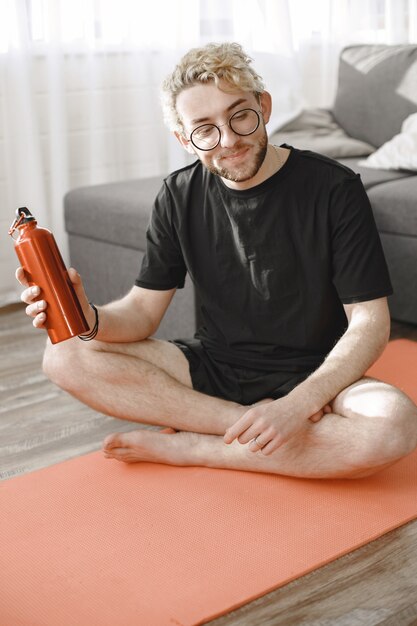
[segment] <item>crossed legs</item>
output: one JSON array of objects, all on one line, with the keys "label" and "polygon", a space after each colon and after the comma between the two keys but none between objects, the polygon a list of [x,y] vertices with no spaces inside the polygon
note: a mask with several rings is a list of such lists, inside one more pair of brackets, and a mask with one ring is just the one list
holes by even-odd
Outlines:
[{"label": "crossed legs", "polygon": [[242,405],[205,395],[193,390],[186,358],[176,346],[167,342],[150,339],[133,344],[108,344],[95,341],[88,345],[74,340],[46,348],[44,363],[45,372],[57,384],[94,409],[119,418],[171,428],[168,432],[141,430],[112,435],[105,439],[104,448],[106,457],[128,462],[148,461],[179,465],[194,465],[320,478],[357,477],[373,473],[411,452],[417,446],[417,407],[397,389],[378,381],[364,378],[340,393],[331,404],[331,410],[317,423],[307,421],[303,431],[284,444],[273,454],[266,456],[260,451],[255,453],[237,441],[227,446],[223,440],[224,432],[248,409]]}]

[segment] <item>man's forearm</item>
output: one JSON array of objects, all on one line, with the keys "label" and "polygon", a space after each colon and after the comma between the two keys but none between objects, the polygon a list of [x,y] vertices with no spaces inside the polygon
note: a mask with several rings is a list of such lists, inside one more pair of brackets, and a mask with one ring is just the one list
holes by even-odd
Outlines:
[{"label": "man's forearm", "polygon": [[145,315],[141,316],[137,312],[133,313],[129,308],[123,305],[123,301],[115,301],[103,306],[97,307],[98,311],[99,325],[98,333],[96,339],[100,341],[114,343],[119,342],[121,343],[139,341],[148,337],[154,332],[153,328],[147,319]]},{"label": "man's forearm", "polygon": [[389,339],[389,315],[379,301],[375,301],[375,307],[370,303],[369,309],[364,310],[352,308],[352,313],[348,328],[345,333],[335,345],[320,367],[290,393],[288,397],[299,406],[307,406],[311,416],[334,399],[341,391],[362,377],[368,369],[382,353]]},{"label": "man's forearm", "polygon": [[[98,315],[99,323],[97,340],[112,343],[121,343],[136,342],[148,338],[156,332],[175,292],[175,289],[159,291],[133,287],[130,292],[120,299],[98,307]],[[95,315],[93,310],[90,306],[86,317],[92,330],[95,322]]]}]

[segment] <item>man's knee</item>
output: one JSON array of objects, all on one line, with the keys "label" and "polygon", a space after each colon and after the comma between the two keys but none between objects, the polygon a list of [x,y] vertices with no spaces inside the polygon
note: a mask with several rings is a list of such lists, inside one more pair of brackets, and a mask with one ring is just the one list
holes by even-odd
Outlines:
[{"label": "man's knee", "polygon": [[342,392],[333,403],[333,412],[350,420],[353,428],[351,435],[352,439],[346,460],[348,477],[357,478],[371,475],[389,466],[410,453],[417,447],[417,407],[408,397],[398,389],[383,382],[371,379],[364,379],[352,385]]},{"label": "man's knee", "polygon": [[53,344],[48,340],[44,353],[42,367],[45,374],[54,384],[70,392],[77,383],[85,376],[85,352],[90,350],[88,347],[83,345],[81,341],[76,338],[57,344]]},{"label": "man's knee", "polygon": [[358,469],[362,467],[371,473],[373,468],[377,470],[389,465],[409,454],[417,447],[417,407],[407,396],[398,390],[392,388],[390,393],[389,412],[372,418],[362,445],[358,445],[358,451],[356,460]]},{"label": "man's knee", "polygon": [[396,390],[397,400],[394,404],[394,410],[391,416],[391,431],[394,431],[392,446],[399,457],[405,456],[413,451],[417,446],[417,407],[411,399],[400,391]]}]

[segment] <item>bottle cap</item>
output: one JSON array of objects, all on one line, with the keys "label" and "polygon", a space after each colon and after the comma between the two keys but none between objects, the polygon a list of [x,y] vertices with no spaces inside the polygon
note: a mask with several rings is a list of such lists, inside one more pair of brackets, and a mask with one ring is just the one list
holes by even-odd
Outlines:
[{"label": "bottle cap", "polygon": [[16,217],[9,229],[8,234],[12,236],[16,229],[20,227],[23,224],[30,223],[28,222],[36,221],[36,219],[31,213],[27,207],[21,207],[16,210]]}]

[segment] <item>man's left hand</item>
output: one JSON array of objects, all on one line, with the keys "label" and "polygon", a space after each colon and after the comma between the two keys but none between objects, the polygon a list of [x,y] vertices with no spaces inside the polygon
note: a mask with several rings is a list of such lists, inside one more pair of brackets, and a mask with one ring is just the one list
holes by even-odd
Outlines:
[{"label": "man's left hand", "polygon": [[287,398],[284,398],[250,408],[234,425],[227,430],[224,436],[224,442],[229,445],[236,439],[242,444],[249,444],[249,450],[257,453],[260,449],[265,456],[272,453],[279,447],[306,427],[309,421],[316,423],[322,418],[324,414],[332,411],[331,406],[327,405],[317,412],[311,415],[304,409],[297,409]]}]

